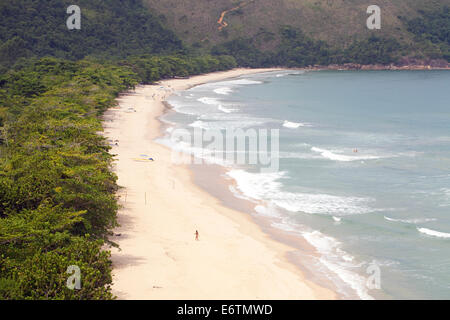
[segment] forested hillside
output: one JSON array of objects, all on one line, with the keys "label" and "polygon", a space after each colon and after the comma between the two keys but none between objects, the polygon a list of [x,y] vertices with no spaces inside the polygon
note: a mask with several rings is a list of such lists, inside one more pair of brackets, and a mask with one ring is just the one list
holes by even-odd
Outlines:
[{"label": "forested hillside", "polygon": [[35,55],[39,57],[50,56],[71,59],[81,59],[89,55],[101,56],[105,58],[118,57],[123,58],[133,54],[156,54],[183,53],[184,49],[181,42],[173,32],[163,27],[158,19],[142,6],[142,1],[98,0],[80,0],[75,3],[81,8],[82,21],[81,30],[67,30],[66,21],[70,16],[65,11],[74,1],[64,0],[47,0],[43,1],[25,0],[0,1],[0,65],[9,65],[21,57],[29,57]]},{"label": "forested hillside", "polygon": [[[313,53],[320,56],[315,62],[324,61],[324,44],[332,51],[326,60],[334,63],[357,62],[383,63],[394,60],[400,56],[408,56],[423,59],[447,58],[448,47],[420,40],[416,33],[422,31],[421,26],[415,23],[425,21],[428,26],[439,24],[439,28],[434,30],[438,39],[445,38],[450,27],[450,18],[443,13],[450,5],[450,0],[383,0],[376,3],[352,0],[185,0],[145,0],[146,4],[160,14],[166,25],[172,27],[184,42],[202,50],[220,47],[238,48],[240,61],[264,61],[269,64],[298,65],[298,61],[312,61],[309,57],[297,57],[306,51],[306,55]],[[370,30],[366,27],[367,9],[370,4],[377,4],[381,9],[381,30]],[[293,30],[303,38],[307,38],[314,48],[305,43],[301,45],[286,43],[285,27]],[[295,57],[286,57],[286,45],[291,53],[295,52]],[[368,50],[375,50],[375,54],[367,54]],[[225,12],[222,23],[217,23]],[[362,50],[355,49],[363,45]]]},{"label": "forested hillside", "polygon": [[409,20],[405,19],[408,27],[408,31],[414,34],[415,38],[414,39],[418,45],[424,51],[426,55],[433,57],[439,57],[443,56],[447,61],[450,61],[450,7],[445,7],[441,10],[429,11],[420,11],[420,16]]},{"label": "forested hillside", "polygon": [[[80,30],[68,30],[65,23],[68,16],[66,9],[72,3],[67,0],[34,1],[30,0],[13,0],[0,3],[0,69],[11,65],[21,58],[51,56],[75,60],[90,56],[112,59],[122,58],[140,54],[225,54],[234,56],[242,66],[281,66],[300,67],[317,64],[323,65],[348,63],[375,64],[387,64],[397,61],[403,56],[421,59],[449,59],[450,0],[430,0],[425,2],[412,0],[382,1],[382,30],[368,30],[366,26],[367,4],[353,1],[318,1],[255,0],[251,1],[183,0],[144,0],[122,1],[81,0],[77,3],[82,11],[82,26]],[[175,28],[177,35],[169,30],[168,26]],[[151,13],[144,4],[153,9]]]}]

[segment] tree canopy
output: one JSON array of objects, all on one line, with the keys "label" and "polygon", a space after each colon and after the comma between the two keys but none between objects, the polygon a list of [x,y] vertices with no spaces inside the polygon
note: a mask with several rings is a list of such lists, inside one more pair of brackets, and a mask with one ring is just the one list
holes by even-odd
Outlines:
[{"label": "tree canopy", "polygon": [[[113,228],[117,225],[116,216],[118,208],[116,193],[118,189],[117,179],[111,168],[113,157],[109,152],[110,147],[105,138],[97,134],[102,128],[99,116],[109,107],[114,106],[116,95],[141,83],[149,83],[166,77],[183,76],[233,68],[236,64],[233,58],[225,56],[216,57],[208,56],[148,56],[133,57],[116,63],[89,59],[72,61],[53,58],[31,59],[16,66],[0,77],[0,194],[0,299],[111,299],[111,263],[108,252],[102,248]],[[82,290],[71,290],[66,287],[67,268],[72,265],[79,266],[82,274]]]}]

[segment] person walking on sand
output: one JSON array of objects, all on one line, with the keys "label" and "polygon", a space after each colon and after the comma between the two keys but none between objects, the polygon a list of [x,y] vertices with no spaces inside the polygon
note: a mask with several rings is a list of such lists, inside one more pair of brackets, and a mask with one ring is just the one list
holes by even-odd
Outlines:
[{"label": "person walking on sand", "polygon": [[197,230],[196,229],[195,236],[195,240],[198,241],[199,239],[199,234]]}]

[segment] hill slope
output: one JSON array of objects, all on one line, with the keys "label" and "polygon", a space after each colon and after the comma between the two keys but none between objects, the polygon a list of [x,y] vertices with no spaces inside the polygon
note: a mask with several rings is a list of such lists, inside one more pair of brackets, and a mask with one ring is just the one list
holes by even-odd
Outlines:
[{"label": "hill slope", "polygon": [[[208,47],[238,38],[251,38],[259,48],[273,50],[280,42],[279,26],[288,25],[301,30],[308,36],[316,40],[322,40],[333,46],[344,47],[356,40],[366,39],[373,34],[385,38],[394,38],[403,43],[407,44],[412,42],[414,38],[401,17],[413,18],[419,16],[419,10],[431,11],[440,9],[445,5],[450,5],[450,0],[381,0],[377,2],[382,11],[382,30],[369,31],[366,26],[367,14],[367,7],[374,3],[356,0],[209,0],[145,0],[148,6],[166,18],[165,22],[187,43],[197,46]],[[223,12],[227,12],[223,20],[228,26],[224,27],[217,23]],[[233,11],[225,11],[239,7]]]},{"label": "hill slope", "polygon": [[450,6],[450,0],[429,0],[424,3],[420,0],[380,0],[378,4],[382,10],[382,30],[368,30],[366,26],[368,3],[363,3],[359,0],[132,0],[78,0],[77,5],[81,7],[82,19],[82,30],[68,30],[66,26],[66,9],[71,4],[70,0],[12,0],[0,2],[0,72],[22,57],[51,56],[75,60],[90,56],[105,58],[126,58],[133,55],[151,54],[210,53],[234,56],[241,66],[281,66],[300,67],[316,64],[339,64],[351,62],[365,64],[387,64],[397,61],[402,57],[415,58],[450,59],[450,16],[443,6]]},{"label": "hill slope", "polygon": [[67,30],[66,21],[69,17],[66,11],[73,1],[65,0],[47,0],[43,1],[25,0],[0,1],[0,65],[10,65],[19,57],[39,56],[52,56],[71,59],[81,59],[87,55],[123,57],[133,54],[152,53],[157,54],[178,52],[184,50],[181,42],[174,33],[164,27],[156,16],[152,15],[148,9],[143,6],[141,1],[101,0],[80,0],[76,2],[81,9],[81,30]]}]

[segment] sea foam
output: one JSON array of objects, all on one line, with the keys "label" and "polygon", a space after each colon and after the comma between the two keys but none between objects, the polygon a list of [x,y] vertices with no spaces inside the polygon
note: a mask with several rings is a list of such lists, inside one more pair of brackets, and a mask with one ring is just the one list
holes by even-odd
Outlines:
[{"label": "sea foam", "polygon": [[333,238],[325,235],[318,231],[304,232],[303,237],[321,254],[320,261],[326,268],[337,275],[340,279],[354,290],[361,299],[367,300],[371,300],[374,298],[369,295],[366,285],[366,278],[364,277],[353,271],[363,264],[357,264],[353,262],[354,257],[348,254],[348,253],[341,249],[341,243]]},{"label": "sea foam", "polygon": [[418,231],[424,234],[426,234],[430,236],[441,238],[450,238],[450,233],[446,233],[437,231],[431,229],[423,228],[417,228]]},{"label": "sea foam", "polygon": [[221,87],[219,88],[213,90],[213,91],[218,94],[223,95],[228,95],[234,91],[231,88],[227,87]]},{"label": "sea foam", "polygon": [[286,216],[280,215],[275,208],[256,205],[255,211],[264,216],[275,217],[277,222],[272,223],[271,226],[292,233],[296,234],[302,237],[312,246],[313,246],[319,255],[316,259],[319,263],[318,268],[327,275],[330,280],[334,282],[339,292],[346,296],[348,293],[348,287],[352,289],[360,299],[370,300],[374,298],[369,294],[366,284],[366,278],[354,270],[365,271],[361,268],[366,264],[355,262],[355,257],[342,249],[342,243],[336,239],[326,235],[316,230],[305,230],[305,226],[298,225]]},{"label": "sea foam", "polygon": [[356,156],[352,156],[341,154],[336,153],[330,150],[318,148],[316,147],[312,147],[311,150],[318,153],[323,157],[332,160],[337,161],[348,162],[352,161],[371,160],[380,159],[383,157],[379,156],[365,155]]},{"label": "sea foam", "polygon": [[429,222],[436,221],[436,219],[432,218],[424,218],[406,219],[396,219],[385,216],[384,215],[384,219],[388,221],[394,222],[398,222],[412,224],[417,224]]},{"label": "sea foam", "polygon": [[225,113],[230,113],[238,111],[238,109],[232,108],[227,108],[222,105],[220,105],[218,106],[218,110],[219,110]]},{"label": "sea foam", "polygon": [[304,123],[300,123],[292,122],[285,120],[283,124],[284,127],[294,129],[301,127],[309,126],[309,125]]},{"label": "sea foam", "polygon": [[198,101],[208,105],[219,105],[220,103],[220,101],[218,99],[210,97],[202,97],[196,100]]},{"label": "sea foam", "polygon": [[264,83],[261,81],[245,79],[238,79],[236,80],[231,80],[222,82],[224,83],[234,85],[247,85],[260,84]]},{"label": "sea foam", "polygon": [[338,196],[325,194],[299,193],[284,191],[281,179],[287,178],[287,172],[261,173],[251,173],[244,170],[236,169],[228,172],[227,175],[233,178],[236,182],[236,186],[238,190],[248,197],[259,200],[266,200],[279,207],[291,212],[300,212],[312,214],[319,214],[341,216],[369,213],[377,211],[368,205],[374,200],[370,198],[343,196]]},{"label": "sea foam", "polygon": [[235,130],[240,129],[257,126],[264,124],[264,121],[260,120],[247,119],[243,118],[242,120],[236,121],[209,121],[197,120],[189,124],[190,127],[199,128],[206,130]]}]

